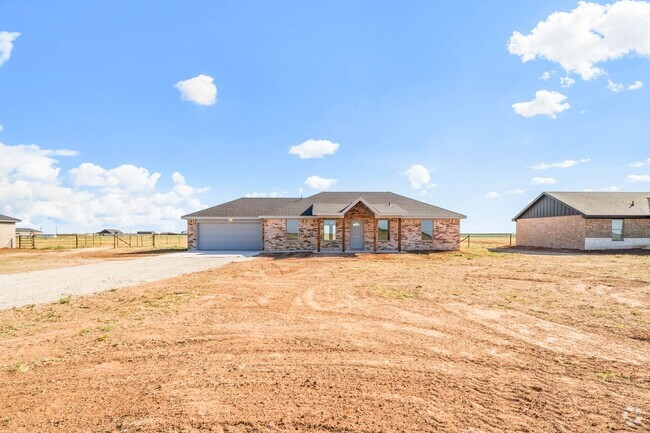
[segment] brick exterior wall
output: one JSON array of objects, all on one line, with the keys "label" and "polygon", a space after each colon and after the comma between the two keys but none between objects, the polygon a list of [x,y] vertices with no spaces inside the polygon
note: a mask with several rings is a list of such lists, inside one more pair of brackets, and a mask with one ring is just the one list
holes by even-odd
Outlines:
[{"label": "brick exterior wall", "polygon": [[264,250],[268,252],[299,251],[315,251],[317,248],[317,231],[318,229],[317,220],[313,219],[298,219],[299,225],[298,240],[287,240],[286,233],[286,219],[264,219],[263,224]]},{"label": "brick exterior wall", "polygon": [[197,241],[196,233],[197,223],[195,219],[188,219],[187,222],[188,249],[189,250],[196,250],[198,246]]},{"label": "brick exterior wall", "polygon": [[[650,238],[650,218],[640,219],[639,218],[635,219],[630,218],[628,219],[624,219],[623,228],[623,238]],[[611,230],[612,224],[611,219],[585,219],[586,223],[586,229],[585,233],[587,238],[611,238],[612,235]]]},{"label": "brick exterior wall", "polygon": [[432,240],[422,240],[421,229],[421,219],[402,219],[402,251],[425,251],[429,250],[450,251],[459,250],[460,246],[460,220],[456,219],[433,220],[433,225],[434,235]]},{"label": "brick exterior wall", "polygon": [[559,249],[585,249],[586,220],[581,215],[573,215],[569,216],[563,216],[536,218],[525,218],[516,220],[516,240],[518,246],[541,247]]},{"label": "brick exterior wall", "polygon": [[16,243],[15,222],[0,222],[0,248],[5,248],[16,247]]}]

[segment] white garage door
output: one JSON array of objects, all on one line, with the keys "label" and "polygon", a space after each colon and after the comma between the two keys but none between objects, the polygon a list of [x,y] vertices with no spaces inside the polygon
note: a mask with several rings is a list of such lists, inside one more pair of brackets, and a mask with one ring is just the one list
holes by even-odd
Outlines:
[{"label": "white garage door", "polygon": [[262,226],[260,222],[199,222],[197,231],[198,249],[203,250],[262,250]]}]

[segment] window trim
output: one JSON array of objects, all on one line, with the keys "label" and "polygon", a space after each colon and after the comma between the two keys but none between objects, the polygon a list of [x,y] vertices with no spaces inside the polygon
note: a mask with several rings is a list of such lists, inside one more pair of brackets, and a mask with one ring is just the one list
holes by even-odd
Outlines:
[{"label": "window trim", "polygon": [[[388,242],[391,240],[390,231],[390,219],[384,218],[377,220],[377,240],[380,242]],[[386,223],[386,239],[381,239],[380,236],[380,231],[379,224],[383,221],[387,222]]]},{"label": "window trim", "polygon": [[[434,235],[435,231],[434,224],[434,220],[432,219],[421,219],[420,222],[420,240],[425,241],[432,241],[435,239]],[[430,234],[429,233],[425,233],[422,226],[424,221],[427,221],[431,223],[431,230]],[[429,239],[425,239],[423,235],[426,235],[424,234],[431,235]]]},{"label": "window trim", "polygon": [[[612,241],[617,242],[624,241],[624,219],[618,218],[616,218],[611,220],[611,235]],[[614,234],[614,222],[616,221],[620,221],[620,238],[616,238],[619,236]]]},{"label": "window trim", "polygon": [[[300,220],[294,219],[286,219],[285,222],[285,236],[287,241],[298,241],[299,239],[300,225]],[[296,223],[296,231],[295,233],[289,232],[289,222],[293,222],[295,221]]]},{"label": "window trim", "polygon": [[[323,219],[323,224],[322,241],[326,242],[337,241],[336,237],[337,227],[336,219]],[[333,233],[330,234],[326,233],[325,228],[327,225],[331,225],[333,228]],[[331,240],[325,238],[326,234],[332,236]],[[328,222],[330,222],[333,224],[328,224]]]}]

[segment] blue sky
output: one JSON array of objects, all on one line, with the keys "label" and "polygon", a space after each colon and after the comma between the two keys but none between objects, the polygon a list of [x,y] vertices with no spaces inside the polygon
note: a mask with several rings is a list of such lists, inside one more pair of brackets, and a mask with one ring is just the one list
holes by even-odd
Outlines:
[{"label": "blue sky", "polygon": [[[587,3],[580,8],[576,1],[409,2],[408,7],[394,2],[272,2],[216,1],[158,2],[4,1],[0,3],[0,30],[13,49],[0,67],[0,211],[50,231],[92,231],[108,226],[129,229],[181,229],[181,214],[248,194],[309,195],[330,183],[329,190],[389,190],[467,214],[462,231],[513,231],[510,218],[543,190],[650,190],[650,153],[650,103],[650,30],[649,2]],[[319,140],[314,146],[339,144],[335,151],[320,158],[301,158],[288,150],[309,140]],[[184,97],[177,83],[203,75],[212,78]],[[587,15],[596,27],[586,36],[574,23]],[[524,38],[508,45],[516,31]],[[216,102],[211,100],[210,88],[217,86]],[[547,169],[530,167],[555,163]],[[305,183],[313,175],[323,179]],[[531,33],[541,21],[546,25]]]}]

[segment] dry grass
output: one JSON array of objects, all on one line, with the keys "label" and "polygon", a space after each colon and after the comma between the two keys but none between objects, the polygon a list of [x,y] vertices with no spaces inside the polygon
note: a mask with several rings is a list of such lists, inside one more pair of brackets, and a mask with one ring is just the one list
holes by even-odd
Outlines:
[{"label": "dry grass", "polygon": [[69,267],[108,260],[125,260],[176,251],[175,249],[131,248],[121,248],[103,247],[101,248],[67,249],[0,249],[0,274],[8,274],[55,268]]},{"label": "dry grass", "polygon": [[455,253],[342,257],[283,256],[229,265],[220,269],[55,304],[0,312],[0,384],[4,388],[0,405],[0,431],[221,431],[233,432],[276,431],[436,431],[465,432],[536,431],[588,432],[599,431],[647,431],[650,405],[650,256],[616,255],[542,255],[498,253],[476,248]]}]

